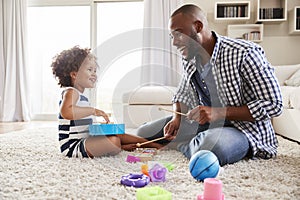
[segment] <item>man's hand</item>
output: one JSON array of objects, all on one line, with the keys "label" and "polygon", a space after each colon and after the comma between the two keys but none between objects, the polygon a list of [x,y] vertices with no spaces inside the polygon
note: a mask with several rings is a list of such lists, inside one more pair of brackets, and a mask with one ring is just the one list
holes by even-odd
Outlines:
[{"label": "man's hand", "polygon": [[217,108],[205,106],[197,106],[197,107],[188,112],[188,116],[186,117],[190,120],[193,120],[198,122],[198,123],[202,125],[206,123],[210,123],[218,120],[223,118],[224,119],[226,115],[226,108]]},{"label": "man's hand", "polygon": [[180,124],[180,118],[175,118],[173,119],[167,123],[165,127],[164,128],[164,134],[167,140],[171,141],[171,140],[175,139],[178,132],[178,131]]}]

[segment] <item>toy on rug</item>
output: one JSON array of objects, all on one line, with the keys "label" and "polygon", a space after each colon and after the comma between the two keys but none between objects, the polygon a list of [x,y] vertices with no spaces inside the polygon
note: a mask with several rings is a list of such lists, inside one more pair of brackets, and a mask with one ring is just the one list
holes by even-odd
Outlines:
[{"label": "toy on rug", "polygon": [[138,162],[145,162],[150,161],[152,160],[154,155],[156,155],[158,151],[157,150],[156,148],[135,148],[137,149],[133,152],[131,153],[134,155],[128,155],[126,161],[129,162],[133,163]]},{"label": "toy on rug", "polygon": [[155,164],[159,164],[165,167],[170,173],[175,167],[175,165],[173,163],[164,161],[148,161],[148,164],[150,168],[154,166]]},{"label": "toy on rug", "polygon": [[197,196],[197,200],[206,200],[210,199],[215,200],[224,200],[224,195],[222,192],[222,183],[220,180],[213,178],[208,178],[204,179],[204,190],[203,195],[199,195]]},{"label": "toy on rug", "polygon": [[150,177],[150,181],[153,182],[162,182],[166,181],[166,177],[167,169],[164,167],[158,164],[155,164],[149,171],[148,169],[148,165],[145,164],[141,166],[141,169],[142,173]]},{"label": "toy on rug", "polygon": [[137,149],[133,152],[139,153],[148,154],[154,155],[157,155],[158,150],[155,148],[135,148]]},{"label": "toy on rug", "polygon": [[125,134],[125,124],[112,124],[114,123],[104,124],[98,123],[96,124],[90,124],[89,127],[89,134],[93,136],[102,135],[110,135],[121,134]]},{"label": "toy on rug", "polygon": [[127,155],[126,162],[134,163],[139,162],[141,162],[141,159],[138,157],[130,155]]},{"label": "toy on rug", "polygon": [[143,164],[141,167],[141,169],[142,173],[149,177],[150,177],[148,170],[148,165],[147,164]]},{"label": "toy on rug", "polygon": [[136,199],[139,200],[171,200],[172,198],[172,193],[158,186],[153,186],[155,187],[149,187],[141,188],[137,189],[136,195]]},{"label": "toy on rug", "polygon": [[121,180],[121,184],[126,185],[124,186],[128,186],[139,187],[137,188],[143,187],[149,184],[150,180],[151,179],[147,176],[143,174],[130,174],[122,176]]},{"label": "toy on rug", "polygon": [[200,150],[192,156],[189,162],[189,169],[191,174],[195,179],[199,181],[203,181],[206,178],[215,178],[218,174],[220,166],[219,165],[218,159],[215,155],[215,154],[210,151],[206,150]]},{"label": "toy on rug", "polygon": [[167,169],[164,167],[158,164],[156,164],[149,170],[148,174],[149,173],[150,178],[151,182],[162,182],[166,181],[166,177]]},{"label": "toy on rug", "polygon": [[137,153],[133,153],[134,157],[138,158],[140,161],[141,162],[145,162],[150,161],[154,158],[153,157],[151,154]]}]

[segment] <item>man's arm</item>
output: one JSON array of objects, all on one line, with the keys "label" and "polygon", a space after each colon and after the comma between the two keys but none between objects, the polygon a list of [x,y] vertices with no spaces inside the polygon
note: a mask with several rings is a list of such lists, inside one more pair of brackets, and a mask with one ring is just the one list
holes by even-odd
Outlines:
[{"label": "man's arm", "polygon": [[[184,104],[177,102],[173,104],[173,110],[180,113],[187,113],[188,111],[188,107]],[[174,113],[173,116],[173,118],[178,118],[179,120],[182,116],[179,114]]]}]

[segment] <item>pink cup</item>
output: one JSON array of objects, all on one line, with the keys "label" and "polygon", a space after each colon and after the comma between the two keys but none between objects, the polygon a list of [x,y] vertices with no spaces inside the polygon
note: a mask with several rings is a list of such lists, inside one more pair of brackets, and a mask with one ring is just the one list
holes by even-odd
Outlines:
[{"label": "pink cup", "polygon": [[224,195],[222,192],[222,182],[219,180],[215,178],[207,178],[205,179],[204,180],[204,190],[203,195],[199,195],[197,196],[197,200],[224,200]]}]

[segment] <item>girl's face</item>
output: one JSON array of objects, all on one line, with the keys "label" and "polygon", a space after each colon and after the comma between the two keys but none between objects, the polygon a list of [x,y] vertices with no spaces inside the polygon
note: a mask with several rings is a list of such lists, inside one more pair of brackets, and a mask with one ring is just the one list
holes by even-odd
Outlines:
[{"label": "girl's face", "polygon": [[73,73],[73,77],[71,73],[71,76],[74,82],[74,87],[80,91],[81,92],[83,92],[85,88],[94,88],[97,80],[97,73],[96,75],[97,69],[97,65],[94,58],[92,58],[88,56],[83,62],[78,71],[79,72],[71,72]]}]

